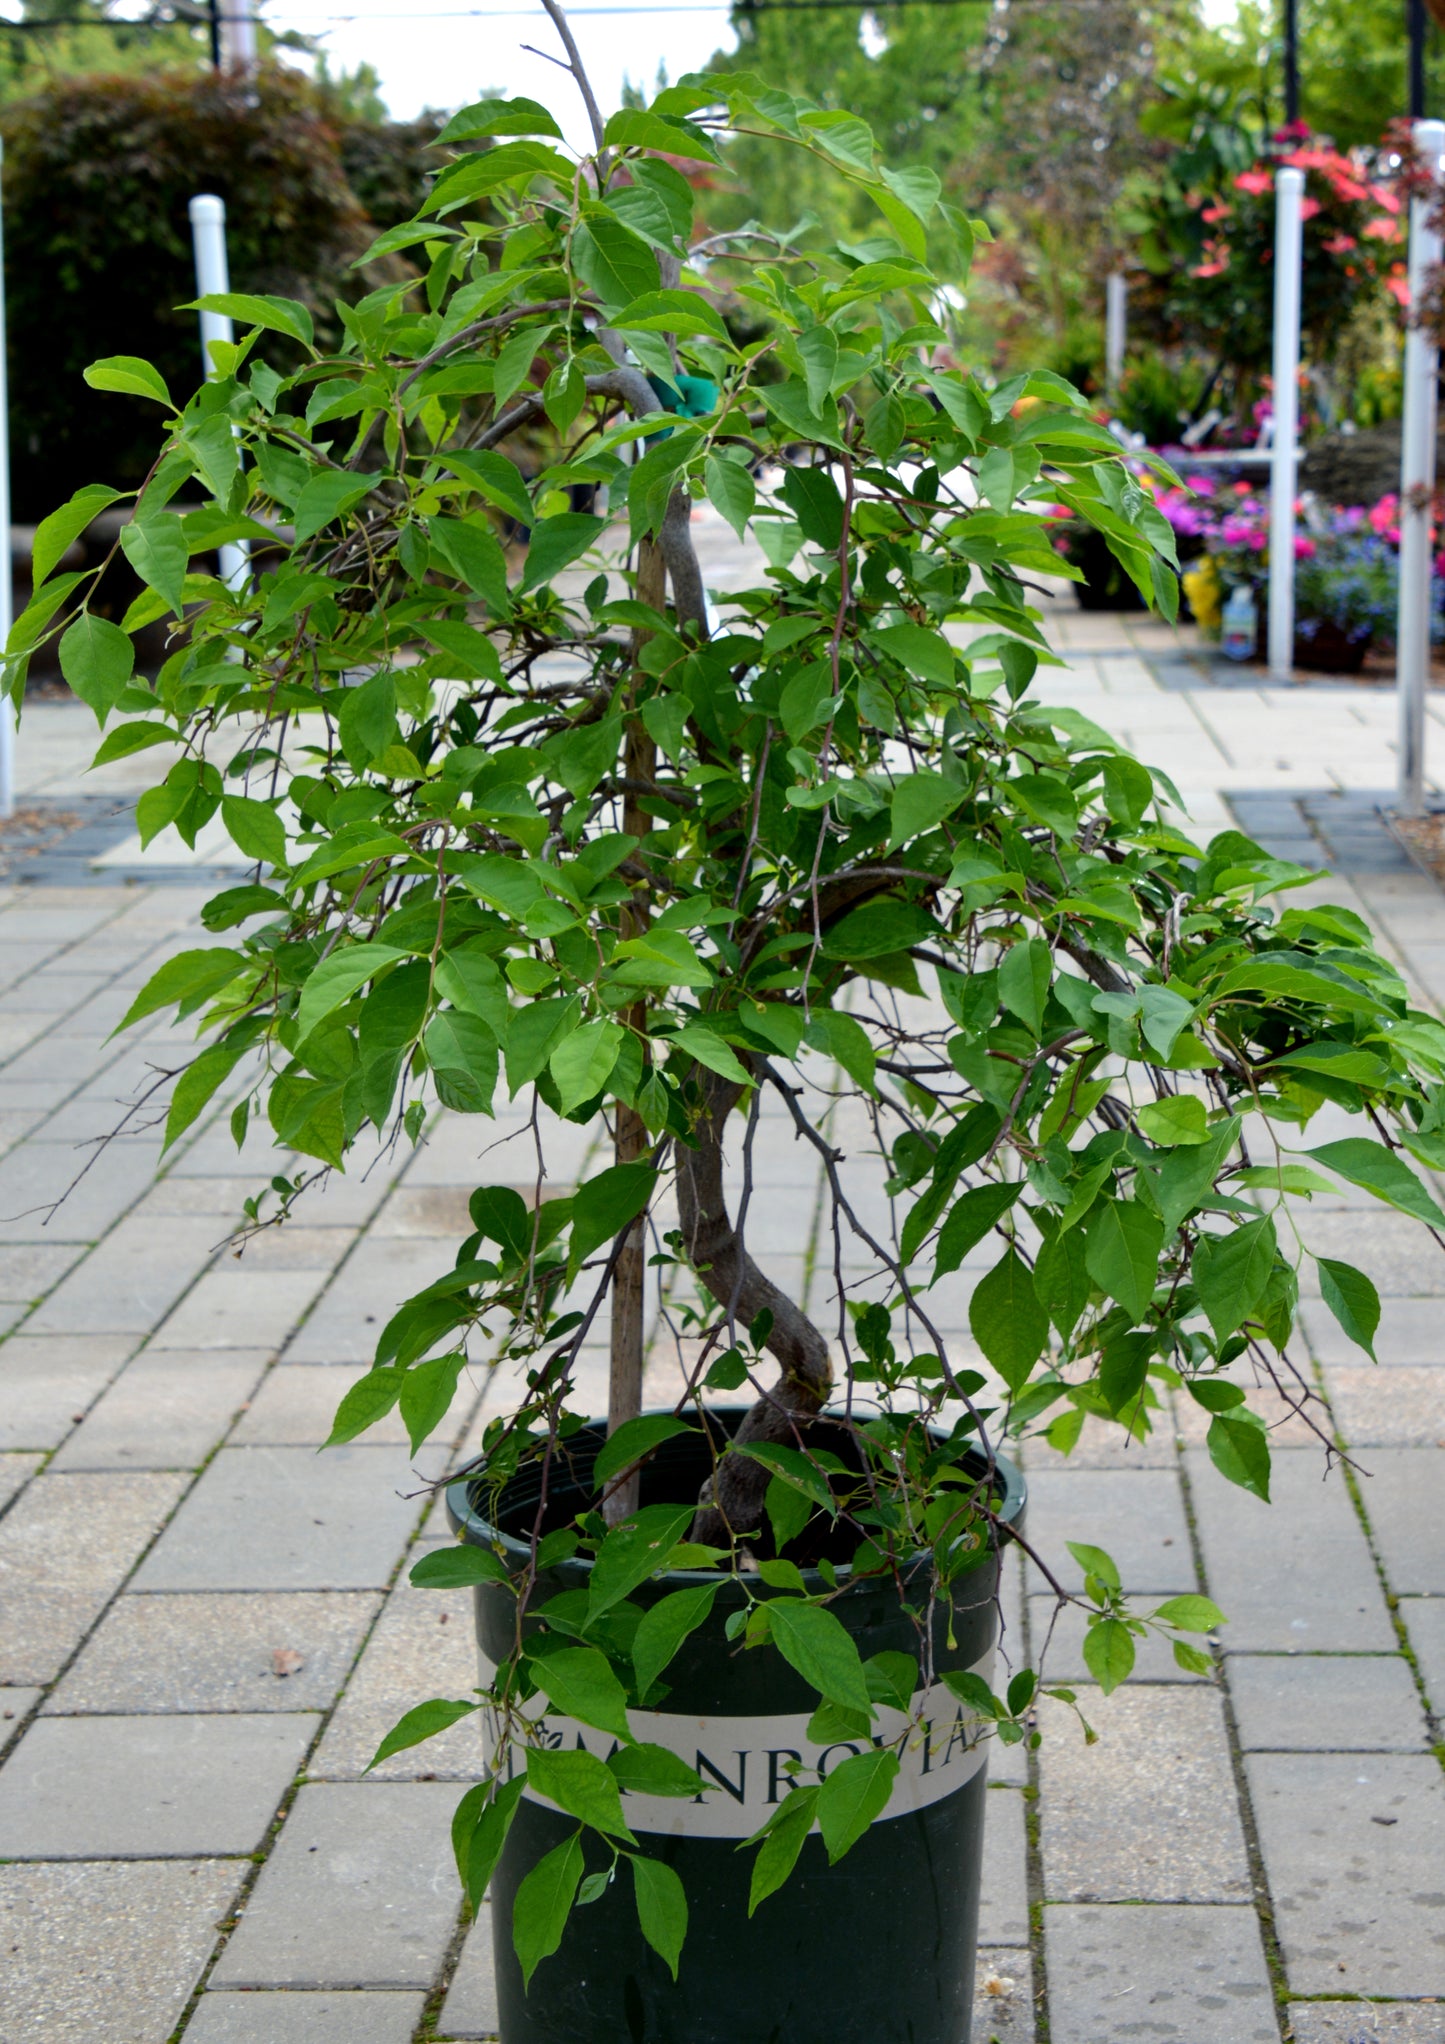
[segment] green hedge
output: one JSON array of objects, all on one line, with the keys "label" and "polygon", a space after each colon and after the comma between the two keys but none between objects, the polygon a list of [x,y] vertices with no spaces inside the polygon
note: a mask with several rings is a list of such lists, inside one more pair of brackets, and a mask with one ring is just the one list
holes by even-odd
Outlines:
[{"label": "green hedge", "polygon": [[365,124],[338,118],[316,87],[295,72],[269,65],[251,80],[187,71],[63,78],[0,114],[6,154],[4,190],[14,517],[32,523],[97,475],[120,487],[139,483],[154,457],[154,415],[139,399],[132,408],[88,390],[81,371],[100,355],[127,353],[153,359],[178,391],[193,384],[199,369],[197,315],[174,309],[195,296],[188,201],[196,192],[216,192],[226,201],[232,288],[283,293],[313,305],[321,332],[335,329],[334,300],[366,289],[347,266],[376,230],[412,214],[421,199],[428,141],[439,123]]}]

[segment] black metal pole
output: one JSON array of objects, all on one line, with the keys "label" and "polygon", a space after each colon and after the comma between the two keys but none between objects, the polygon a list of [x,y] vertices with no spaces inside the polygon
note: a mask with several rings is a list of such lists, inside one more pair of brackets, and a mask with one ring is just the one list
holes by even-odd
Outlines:
[{"label": "black metal pole", "polygon": [[1425,57],[1427,20],[1425,0],[1407,0],[1407,12],[1409,43],[1408,85],[1409,112],[1412,119],[1419,120],[1425,118]]},{"label": "black metal pole", "polygon": [[[1285,119],[1287,125],[1295,125],[1299,118],[1298,0],[1284,0],[1284,85]],[[1409,5],[1423,7],[1423,0],[1409,0]]]},{"label": "black metal pole", "polygon": [[220,10],[221,0],[209,0],[209,32],[211,61],[214,69],[220,70],[222,62],[222,47]]}]

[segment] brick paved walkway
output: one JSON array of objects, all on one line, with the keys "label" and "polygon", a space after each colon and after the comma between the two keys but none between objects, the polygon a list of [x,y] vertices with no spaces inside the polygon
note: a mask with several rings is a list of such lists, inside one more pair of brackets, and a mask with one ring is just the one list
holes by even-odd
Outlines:
[{"label": "brick paved walkway", "polygon": [[[158,1136],[143,1114],[47,1219],[52,1203],[166,1054],[166,1031],[108,1039],[132,993],[169,949],[196,942],[203,867],[174,845],[147,868],[114,819],[151,760],[80,779],[94,734],[89,712],[42,705],[21,733],[22,789],[53,803],[109,796],[112,820],[83,856],[31,862],[36,882],[0,892],[0,1747],[0,2040],[16,2044],[369,2044],[493,2034],[487,1923],[463,1928],[446,1823],[474,1754],[465,1726],[360,1778],[381,1731],[414,1700],[468,1689],[473,1653],[466,1602],[406,1586],[407,1558],[443,1532],[394,1427],[317,1457],[338,1394],[360,1370],[391,1303],[449,1263],[482,1148],[518,1127],[443,1120],[415,1154],[365,1158],[237,1260],[223,1241],[241,1203],[278,1165],[256,1147],[238,1160],[222,1119],[199,1129],[157,1180]],[[1203,1468],[1200,1430],[1186,1413],[1142,1450],[1028,1455],[1036,1540],[1089,1536],[1115,1551],[1134,1590],[1207,1589],[1229,1613],[1222,1682],[1191,1680],[1147,1654],[1141,1681],[1087,1711],[1103,1736],[1091,1753],[1062,1727],[1029,1770],[1007,1753],[991,1795],[977,2044],[1115,2044],[1129,2038],[1189,2044],[1441,2044],[1445,2037],[1445,1804],[1426,1700],[1445,1710],[1445,1267],[1416,1230],[1362,1198],[1317,1202],[1300,1223],[1307,1240],[1371,1268],[1386,1299],[1377,1370],[1349,1351],[1315,1303],[1304,1308],[1319,1386],[1369,1478],[1322,1482],[1319,1455],[1280,1431],[1274,1516]],[[1323,836],[1353,870],[1323,890],[1368,912],[1426,1000],[1445,1001],[1445,895],[1410,868],[1357,797],[1390,789],[1394,708],[1387,693],[1336,684],[1285,692],[1158,683],[1145,656],[1169,650],[1162,627],[1060,610],[1057,636],[1069,659],[1047,692],[1084,710],[1176,777],[1202,830],[1226,823],[1231,792],[1251,830],[1320,859]],[[802,1284],[813,1174],[778,1124],[766,1130],[765,1219],[779,1277]],[[432,1477],[476,1429],[475,1410],[420,1469]],[[949,1305],[960,1353],[968,1347],[964,1285]],[[1054,1673],[1068,1675],[1078,1640],[1064,1633]],[[1445,768],[1445,733],[1432,706],[1433,758]],[[671,1365],[659,1351],[652,1388],[665,1396]],[[1016,1623],[1036,1605],[1014,1578]]]}]

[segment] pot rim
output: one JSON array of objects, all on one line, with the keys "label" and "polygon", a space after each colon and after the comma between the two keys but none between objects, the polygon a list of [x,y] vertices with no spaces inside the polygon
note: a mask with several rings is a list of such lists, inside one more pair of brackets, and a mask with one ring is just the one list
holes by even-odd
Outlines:
[{"label": "pot rim", "polygon": [[[523,1563],[530,1555],[530,1543],[504,1531],[475,1510],[470,1494],[473,1486],[481,1480],[482,1471],[474,1470],[447,1483],[444,1495],[453,1530],[465,1540],[503,1551],[510,1561]],[[1007,1530],[1021,1518],[1027,1503],[1027,1481],[1020,1466],[996,1451],[992,1462],[1002,1487],[997,1520]],[[680,1588],[727,1582],[733,1572],[719,1568],[662,1570],[649,1579]],[[854,1587],[851,1561],[834,1567],[835,1584],[831,1586],[816,1567],[799,1569],[808,1595],[830,1592],[833,1588]],[[581,1572],[584,1581],[594,1566],[594,1558],[578,1554],[554,1566]],[[751,1407],[708,1407],[707,1414],[716,1419],[735,1413],[740,1418]],[[978,1449],[968,1449],[963,1459],[986,1467],[986,1459]],[[876,1587],[881,1577],[858,1578],[858,1587]],[[606,1419],[590,1419],[585,1425],[606,1429]],[[829,1417],[826,1407],[818,1418]]]}]

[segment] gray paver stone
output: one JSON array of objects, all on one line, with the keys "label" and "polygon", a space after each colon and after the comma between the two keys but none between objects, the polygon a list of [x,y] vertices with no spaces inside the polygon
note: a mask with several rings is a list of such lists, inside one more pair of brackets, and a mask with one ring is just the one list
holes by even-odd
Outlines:
[{"label": "gray paver stone", "polygon": [[[1445,1328],[1438,1303],[1430,1298],[1385,1298],[1381,1302],[1381,1322],[1373,1344],[1380,1364],[1385,1367],[1400,1365],[1439,1365],[1445,1362]],[[1361,1353],[1320,1300],[1303,1300],[1300,1311],[1300,1327],[1315,1358],[1324,1365],[1359,1364]]]},{"label": "gray paver stone", "polygon": [[361,1589],[385,1586],[420,1512],[420,1503],[396,1495],[398,1466],[394,1450],[352,1446],[320,1456],[304,1448],[223,1448],[204,1472],[136,1578],[134,1587],[149,1590]]},{"label": "gray paver stone", "polygon": [[[467,1697],[479,1681],[471,1594],[414,1588],[404,1576],[392,1593],[308,1770],[313,1779],[360,1779],[385,1733],[420,1699],[428,1696]],[[474,1716],[384,1762],[367,1778],[377,1780],[414,1780],[424,1776],[467,1781],[478,1779],[483,1755],[478,1721]]]},{"label": "gray paver stone", "polygon": [[987,1791],[983,1864],[978,1939],[980,1945],[1014,1946],[1028,1943],[1027,1845],[1022,1792],[1012,1788],[998,1787]]},{"label": "gray paver stone", "polygon": [[1232,1902],[1251,1893],[1220,1696],[1202,1683],[1195,1687],[1122,1688],[1105,1701],[1096,1690],[1080,1690],[1080,1707],[1099,1735],[1096,1746],[1087,1748],[1068,1706],[1045,1701],[1041,1711],[1040,1798],[1045,1895],[1052,1901]]},{"label": "gray paver stone", "polygon": [[21,1333],[0,1344],[0,1448],[49,1450],[61,1443],[121,1368],[136,1343],[134,1336],[94,1337],[33,1336]]},{"label": "gray paver stone", "polygon": [[38,1299],[55,1284],[84,1252],[80,1244],[29,1245],[0,1246],[0,1301],[29,1301]]},{"label": "gray paver stone", "polygon": [[381,1988],[430,1986],[450,1940],[461,1899],[448,1834],[458,1791],[448,1784],[319,1783],[303,1786],[240,1922],[212,1975],[213,1987]]},{"label": "gray paver stone", "polygon": [[0,1754],[17,1734],[21,1724],[39,1699],[43,1691],[34,1688],[0,1687]]},{"label": "gray paver stone", "polygon": [[280,1349],[327,1278],[325,1270],[246,1270],[227,1260],[222,1266],[206,1271],[155,1332],[151,1345],[158,1349],[207,1349],[220,1351],[264,1345],[272,1354]]},{"label": "gray paver stone", "polygon": [[1445,1833],[1445,1788],[1433,1756],[1250,1754],[1246,1767],[1289,1985],[1296,1994],[1354,1993],[1405,1997],[1438,1993],[1445,1979],[1445,1904],[1440,1871],[1440,1839]]},{"label": "gray paver stone", "polygon": [[44,1456],[37,1454],[3,1453],[0,1457],[0,1512],[7,1506],[41,1465]]},{"label": "gray paver stone", "polygon": [[[1127,1592],[1184,1592],[1198,1589],[1178,1473],[1171,1469],[1096,1470],[1053,1467],[1029,1474],[1029,1541],[1069,1589],[1083,1589],[1083,1571],[1068,1552],[1066,1541],[1086,1541],[1112,1554]],[[1041,1579],[1032,1571],[1032,1589],[1041,1588]]]},{"label": "gray paver stone", "polygon": [[1420,1751],[1426,1747],[1427,1730],[1411,1670],[1402,1656],[1278,1656],[1230,1655],[1225,1665],[1242,1747],[1250,1751]]},{"label": "gray paver stone", "polygon": [[216,1222],[209,1216],[176,1216],[162,1224],[130,1217],[117,1224],[97,1247],[52,1292],[31,1318],[30,1327],[36,1333],[86,1334],[120,1332],[145,1333],[157,1323],[210,1260],[217,1246]]},{"label": "gray paver stone", "polygon": [[[315,1448],[329,1437],[341,1397],[367,1373],[363,1366],[307,1365],[280,1364],[270,1372],[229,1438],[230,1445],[291,1445]],[[363,1435],[365,1445],[404,1445],[410,1437],[398,1410],[393,1410]]]},{"label": "gray paver stone", "polygon": [[1342,1259],[1367,1273],[1381,1297],[1438,1297],[1445,1292],[1445,1261],[1412,1217],[1386,1210],[1376,1203],[1373,1212],[1323,1213],[1295,1210],[1300,1235],[1308,1251],[1300,1276],[1302,1295],[1317,1298],[1321,1295],[1315,1256]]},{"label": "gray paver stone", "polygon": [[409,2044],[425,2005],[425,1996],[416,1992],[233,1992],[203,1994],[185,2033],[186,2044]]},{"label": "gray paver stone", "polygon": [[[1060,1610],[1049,1641],[1045,1675],[1047,1680],[1071,1683],[1094,1683],[1083,1659],[1083,1644],[1087,1628],[1084,1611],[1072,1604]],[[1172,1654],[1172,1636],[1151,1631],[1142,1639],[1135,1639],[1136,1662],[1129,1678],[1130,1682],[1188,1684],[1204,1679],[1181,1669]],[[1031,1637],[1035,1655],[1041,1652],[1056,1610],[1053,1593],[1042,1593],[1030,1598]],[[1138,1611],[1148,1613],[1155,1600],[1146,1595],[1139,1600]],[[1205,1645],[1199,1635],[1179,1635],[1195,1646]]]},{"label": "gray paver stone", "polygon": [[1436,1716],[1445,1720],[1445,1597],[1433,1598],[1411,1597],[1400,1599],[1398,1610],[1417,1658],[1426,1694]]},{"label": "gray paver stone", "polygon": [[217,1921],[238,1891],[246,1869],[243,1863],[200,1860],[0,1866],[0,1948],[7,1961],[0,1969],[0,2037],[50,2044],[166,2044],[214,1944]]},{"label": "gray paver stone", "polygon": [[1164,1907],[1052,1906],[1045,1910],[1045,1949],[1049,1989],[1051,2044],[1279,2044],[1279,2032],[1257,1918],[1250,1907]]},{"label": "gray paver stone", "polygon": [[46,1703],[46,1714],[234,1712],[324,1710],[334,1701],[381,1599],[377,1592],[286,1592],[278,1593],[152,1593],[121,1596]]},{"label": "gray paver stone", "polygon": [[[94,1168],[75,1184],[82,1163],[72,1143],[31,1139],[17,1144],[0,1159],[0,1241],[18,1243],[40,1240],[83,1243],[96,1241],[147,1187],[160,1154],[159,1139],[115,1144],[108,1150],[104,1169]],[[34,1107],[38,1090],[32,1080],[18,1089],[25,1097],[12,1104]]]},{"label": "gray paver stone", "polygon": [[269,1360],[264,1350],[235,1351],[223,1357],[187,1351],[161,1354],[147,1349],[131,1361],[66,1440],[51,1466],[58,1471],[139,1468],[193,1469],[199,1467],[223,1437],[232,1418],[256,1386]]},{"label": "gray paver stone", "polygon": [[1376,1449],[1362,1460],[1372,1476],[1361,1484],[1363,1500],[1390,1587],[1398,1594],[1445,1594],[1445,1452],[1435,1448]]},{"label": "gray paver stone", "polygon": [[1292,2003],[1289,2014],[1295,2044],[1441,2044],[1445,2036],[1445,2003],[1437,2002],[1431,2005],[1366,2002],[1304,2003]]},{"label": "gray paver stone", "polygon": [[0,1770],[0,1857],[47,1859],[236,1854],[256,1851],[316,1729],[316,1716],[238,1715],[42,1718],[33,1723]]},{"label": "gray paver stone", "polygon": [[979,1949],[976,1960],[972,2034],[973,2044],[1034,2044],[1035,2031],[1031,1958],[1028,1949]]},{"label": "gray paver stone", "polygon": [[[1382,1447],[1445,1447],[1445,1370],[1437,1366],[1397,1366],[1385,1372],[1367,1363],[1356,1366],[1329,1366],[1325,1371],[1326,1384],[1340,1437],[1353,1449],[1367,1450]],[[1362,1457],[1368,1467],[1372,1456]]]},{"label": "gray paver stone", "polygon": [[45,1684],[53,1679],[173,1507],[188,1478],[174,1471],[37,1476],[0,1521],[0,1682]]},{"label": "gray paver stone", "polygon": [[491,2039],[498,2035],[499,2017],[493,1955],[493,1921],[490,1901],[484,1901],[466,1937],[444,2002],[438,2025],[438,2036],[451,2039]]},{"label": "gray paver stone", "polygon": [[286,1350],[286,1361],[320,1363],[371,1362],[378,1334],[401,1300],[443,1275],[450,1257],[440,1242],[409,1239],[367,1239],[360,1244],[337,1273]]},{"label": "gray paver stone", "polygon": [[1266,1504],[1223,1479],[1202,1453],[1190,1452],[1188,1463],[1208,1593],[1227,1615],[1226,1644],[1233,1651],[1393,1651],[1396,1644],[1371,1554],[1339,1470],[1326,1478],[1321,1449],[1283,1449],[1272,1454],[1271,1504]]}]

